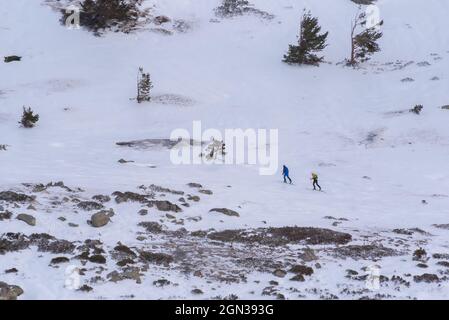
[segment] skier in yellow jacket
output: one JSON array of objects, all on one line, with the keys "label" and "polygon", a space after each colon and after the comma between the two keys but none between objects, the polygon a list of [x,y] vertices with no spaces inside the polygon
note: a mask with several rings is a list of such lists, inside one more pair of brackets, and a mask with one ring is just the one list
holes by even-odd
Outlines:
[{"label": "skier in yellow jacket", "polygon": [[313,183],[313,187],[315,191],[317,186],[318,187],[320,192],[322,190],[319,184],[318,183],[318,175],[316,173],[312,173],[312,177],[311,179]]}]

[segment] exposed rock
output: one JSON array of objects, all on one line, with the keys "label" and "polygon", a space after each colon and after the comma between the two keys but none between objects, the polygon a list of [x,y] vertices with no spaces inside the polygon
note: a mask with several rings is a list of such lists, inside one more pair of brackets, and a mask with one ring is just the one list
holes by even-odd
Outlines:
[{"label": "exposed rock", "polygon": [[192,188],[203,188],[203,186],[201,184],[197,183],[188,183],[187,185]]},{"label": "exposed rock", "polygon": [[11,55],[13,56],[8,56],[4,57],[4,61],[5,63],[16,62],[20,62],[22,58],[22,57],[15,55]]},{"label": "exposed rock", "polygon": [[5,212],[0,212],[0,221],[8,220],[11,219],[12,215],[12,213],[8,211],[3,211]]},{"label": "exposed rock", "polygon": [[159,15],[161,16],[156,16],[153,20],[155,24],[160,25],[171,21],[172,20],[168,17],[163,15]]},{"label": "exposed rock", "polygon": [[299,256],[302,260],[306,262],[310,262],[313,261],[318,260],[318,258],[315,253],[313,249],[309,248],[305,248],[302,253],[299,254]]},{"label": "exposed rock", "polygon": [[88,261],[92,263],[100,264],[104,264],[106,263],[106,259],[103,255],[97,254],[95,255],[91,255],[93,256],[89,257]]},{"label": "exposed rock", "polygon": [[286,273],[287,275],[287,272],[281,269],[278,269],[274,271],[273,274],[274,276],[282,278],[285,277]]},{"label": "exposed rock", "polygon": [[347,275],[345,276],[349,278],[353,276],[357,276],[359,273],[356,271],[351,269],[347,269],[346,272]]},{"label": "exposed rock", "polygon": [[169,280],[165,279],[159,279],[153,282],[153,284],[154,286],[159,287],[163,287],[171,284],[171,282]]},{"label": "exposed rock", "polygon": [[122,193],[122,192],[117,191],[113,193],[113,196],[115,196],[115,202],[119,204],[125,202],[132,202],[147,203],[149,198],[152,196],[140,194],[132,192],[126,192]]},{"label": "exposed rock", "polygon": [[140,254],[140,258],[144,261],[158,264],[162,264],[167,265],[173,262],[174,260],[172,256],[164,253],[155,253],[147,251],[141,251]]},{"label": "exposed rock", "polygon": [[203,293],[203,291],[197,288],[195,290],[194,288],[191,292],[192,294],[197,295],[202,295]]},{"label": "exposed rock", "polygon": [[199,202],[200,201],[200,197],[199,196],[189,195],[188,198],[189,201]]},{"label": "exposed rock", "polygon": [[438,261],[437,264],[438,265],[448,268],[449,268],[449,261]]},{"label": "exposed rock", "polygon": [[449,105],[445,105],[440,108],[444,110],[449,110]]},{"label": "exposed rock", "polygon": [[216,212],[221,213],[228,216],[240,217],[239,213],[235,211],[229,209],[223,208],[215,208],[213,209],[212,209],[208,212]]},{"label": "exposed rock", "polygon": [[344,246],[333,249],[336,256],[344,258],[346,257],[350,257],[356,260],[360,259],[367,260],[375,260],[383,257],[394,256],[401,254],[393,249],[379,245],[351,245],[347,246]]},{"label": "exposed rock", "polygon": [[78,290],[78,291],[85,292],[90,292],[94,289],[93,288],[87,285],[85,285],[81,286]]},{"label": "exposed rock", "polygon": [[117,260],[120,260],[128,258],[133,258],[137,257],[137,254],[127,246],[122,244],[118,244],[115,248],[114,246],[114,250],[112,253],[112,257]]},{"label": "exposed rock", "polygon": [[350,0],[353,2],[360,5],[368,5],[372,4],[377,0]]},{"label": "exposed rock", "polygon": [[115,283],[120,281],[127,280],[132,280],[136,281],[136,283],[140,284],[141,282],[141,278],[140,269],[137,267],[126,267],[122,272],[114,271],[108,274],[107,277],[110,281]]},{"label": "exposed rock", "polygon": [[122,158],[123,159],[119,159],[118,162],[119,163],[123,164],[130,163],[134,163],[134,161],[129,161]]},{"label": "exposed rock", "polygon": [[442,259],[449,260],[449,254],[445,253],[436,253],[431,256],[435,259]]},{"label": "exposed rock", "polygon": [[413,78],[407,77],[402,79],[401,78],[401,82],[414,82],[415,80]]},{"label": "exposed rock", "polygon": [[421,275],[416,275],[413,277],[414,281],[419,283],[420,282],[432,283],[433,282],[439,282],[440,280],[436,274],[430,274],[426,273]]},{"label": "exposed rock", "polygon": [[154,206],[153,205],[160,211],[164,211],[166,212],[168,211],[177,212],[181,212],[182,210],[178,205],[174,204],[169,201],[163,201],[157,200],[159,201],[152,201],[151,200],[150,205]]},{"label": "exposed rock", "polygon": [[423,62],[419,62],[416,64],[420,67],[426,67],[432,65],[427,61],[421,61]]},{"label": "exposed rock", "polygon": [[172,219],[170,220],[176,219],[176,217],[170,214],[166,214],[167,219]]},{"label": "exposed rock", "polygon": [[101,203],[106,203],[110,201],[111,200],[110,196],[106,195],[94,195],[92,198],[92,199]]},{"label": "exposed rock", "polygon": [[174,190],[167,188],[166,188],[152,184],[152,185],[149,186],[149,189],[154,192],[163,193],[169,193],[177,195],[184,195],[184,192],[182,191]]},{"label": "exposed rock", "polygon": [[24,291],[18,286],[12,285],[8,285],[8,284],[4,282],[0,282],[0,300],[17,300],[18,297],[24,293]]},{"label": "exposed rock", "polygon": [[31,202],[35,200],[35,197],[33,196],[29,196],[25,194],[18,193],[11,191],[3,191],[5,192],[0,192],[0,200],[2,200],[8,202],[17,202],[21,203],[26,202]]},{"label": "exposed rock", "polygon": [[70,259],[66,257],[56,257],[51,260],[50,264],[53,265],[59,264],[66,263],[70,262]]},{"label": "exposed rock", "polygon": [[429,235],[431,234],[421,229],[417,228],[411,228],[409,229],[393,229],[393,232],[398,234],[405,235],[412,235],[415,233],[421,234],[424,235]]},{"label": "exposed rock", "polygon": [[14,268],[10,268],[12,269],[8,269],[4,271],[6,275],[7,274],[14,273],[18,273],[18,269]]},{"label": "exposed rock", "polygon": [[208,195],[212,195],[214,193],[210,190],[200,190],[197,192]]},{"label": "exposed rock", "polygon": [[36,224],[36,220],[33,216],[26,214],[19,214],[17,217],[17,219],[26,223],[31,226],[35,226]]},{"label": "exposed rock", "polygon": [[131,259],[127,259],[129,258],[121,260],[116,263],[117,266],[122,267],[129,265],[135,264],[135,261]]},{"label": "exposed rock", "polygon": [[110,220],[110,218],[105,212],[101,211],[92,215],[91,220],[91,225],[96,228],[102,227],[108,224]]},{"label": "exposed rock", "polygon": [[304,276],[302,274],[298,274],[296,275],[289,280],[294,281],[304,282],[305,280]]},{"label": "exposed rock", "polygon": [[434,227],[441,229],[449,230],[449,224],[433,224]]},{"label": "exposed rock", "polygon": [[103,209],[104,207],[104,205],[100,203],[92,201],[81,201],[83,202],[79,202],[77,205],[78,208],[86,211],[99,210]]},{"label": "exposed rock", "polygon": [[146,209],[143,209],[139,210],[138,214],[142,216],[144,216],[148,214],[148,210]]},{"label": "exposed rock", "polygon": [[151,222],[142,222],[138,224],[140,226],[145,228],[147,232],[154,233],[161,233],[163,230],[162,225],[158,224],[160,223],[149,221]]},{"label": "exposed rock", "polygon": [[413,260],[416,261],[422,261],[424,262],[428,260],[427,257],[427,252],[422,248],[418,248],[420,249],[415,250],[413,254]]},{"label": "exposed rock", "polygon": [[313,270],[312,268],[304,265],[294,265],[289,271],[289,272],[302,275],[306,275],[308,276],[312,275],[314,271]]},{"label": "exposed rock", "polygon": [[428,268],[428,265],[424,263],[418,263],[416,266],[419,268]]}]

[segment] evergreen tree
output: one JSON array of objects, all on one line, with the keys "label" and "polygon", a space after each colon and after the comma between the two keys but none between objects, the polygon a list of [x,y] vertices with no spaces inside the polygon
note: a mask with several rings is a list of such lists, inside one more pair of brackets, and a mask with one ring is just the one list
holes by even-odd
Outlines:
[{"label": "evergreen tree", "polygon": [[323,50],[327,46],[326,41],[329,32],[321,33],[321,27],[318,22],[318,18],[312,16],[310,12],[304,12],[300,24],[300,30],[299,34],[298,45],[289,45],[288,53],[285,55],[283,61],[289,64],[295,64],[318,65],[323,61],[323,57],[318,57],[315,53]]},{"label": "evergreen tree", "polygon": [[[366,13],[358,11],[357,15],[352,24],[351,35],[351,56],[348,62],[348,65],[354,66],[361,62],[369,61],[371,55],[381,50],[377,42],[383,35],[378,29],[382,24],[383,26],[383,21],[380,21],[374,25],[366,28],[367,20]],[[360,31],[361,27],[364,30]]]},{"label": "evergreen tree", "polygon": [[151,97],[150,93],[153,86],[151,80],[150,73],[145,73],[143,69],[144,68],[139,68],[139,75],[137,87],[137,99],[138,103],[141,103],[145,101],[150,101]]},{"label": "evergreen tree", "polygon": [[30,107],[27,108],[23,107],[23,112],[21,120],[19,123],[25,128],[33,128],[38,121],[39,120],[39,116],[37,113],[36,116]]}]

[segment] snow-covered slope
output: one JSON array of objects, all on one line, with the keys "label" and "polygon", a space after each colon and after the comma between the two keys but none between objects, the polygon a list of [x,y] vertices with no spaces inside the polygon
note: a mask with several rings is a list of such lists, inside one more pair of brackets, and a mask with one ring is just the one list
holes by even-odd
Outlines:
[{"label": "snow-covered slope", "polygon": [[[85,30],[68,30],[59,23],[60,14],[46,2],[38,0],[16,0],[3,3],[0,10],[0,56],[21,55],[21,63],[0,63],[0,144],[8,144],[8,151],[0,151],[0,191],[14,190],[32,194],[22,183],[36,184],[63,180],[66,186],[87,190],[79,198],[119,191],[139,192],[137,186],[153,184],[192,193],[186,183],[196,182],[213,191],[213,195],[199,194],[202,200],[179,213],[184,225],[173,224],[164,214],[152,209],[147,217],[138,215],[141,205],[108,203],[115,211],[112,223],[98,230],[86,224],[89,213],[76,213],[66,204],[50,204],[68,195],[54,187],[37,194],[36,211],[0,201],[0,205],[14,213],[13,219],[0,221],[0,232],[43,233],[72,241],[100,239],[109,251],[118,241],[138,249],[142,242],[135,239],[140,221],[159,221],[172,231],[182,227],[189,231],[294,226],[327,228],[352,234],[354,244],[380,243],[405,250],[399,257],[386,257],[378,261],[323,258],[312,276],[300,284],[281,277],[276,293],[291,299],[303,297],[319,298],[320,294],[311,293],[310,288],[325,290],[321,297],[353,298],[359,296],[342,293],[341,286],[364,288],[365,282],[345,278],[347,268],[358,270],[375,263],[386,277],[410,275],[411,287],[403,286],[397,293],[391,284],[359,295],[388,297],[449,298],[447,279],[438,284],[415,283],[412,276],[429,273],[444,279],[444,269],[432,257],[426,270],[419,269],[412,259],[412,252],[422,246],[429,253],[448,253],[448,230],[432,226],[449,223],[449,125],[449,111],[440,107],[449,104],[449,40],[447,36],[449,3],[443,0],[381,0],[377,2],[384,22],[381,52],[358,70],[339,65],[349,54],[351,20],[358,8],[350,0],[277,0],[254,0],[255,7],[276,15],[271,21],[249,16],[216,20],[213,10],[220,1],[146,1],[146,6],[154,5],[153,13],[187,21],[191,26],[190,31],[169,36],[153,32],[150,27],[132,34],[109,33],[97,38]],[[195,285],[204,291],[201,299],[235,294],[242,298],[260,298],[263,289],[274,276],[269,273],[249,272],[247,282],[212,285],[168,267],[143,272],[143,285],[132,281],[99,283],[90,294],[64,289],[65,266],[55,269],[48,267],[51,255],[38,259],[34,248],[0,255],[0,281],[20,285],[27,299],[52,298],[129,298],[131,294],[139,298],[187,298]],[[190,129],[194,120],[201,120],[204,129],[251,128],[279,129],[279,165],[288,164],[295,185],[282,185],[280,175],[260,176],[257,166],[244,165],[234,166],[173,166],[166,148],[135,149],[117,146],[115,142],[148,139],[167,139],[175,128]],[[296,39],[299,17],[304,7],[320,18],[323,30],[329,30],[329,45],[324,52],[326,62],[319,67],[293,67],[280,62],[288,46]],[[134,101],[136,72],[140,65],[152,73],[156,101],[139,105]],[[18,127],[22,106],[30,106],[41,116],[36,128],[28,130]],[[319,174],[324,193],[312,192],[309,177],[312,171]],[[392,229],[420,228],[433,235],[397,235]],[[33,228],[14,218],[19,213],[33,214],[38,221]],[[210,213],[211,208],[228,208],[239,212],[240,218]],[[157,288],[151,284],[162,277],[180,285]],[[421,115],[394,112],[409,109],[418,104],[425,105]],[[73,229],[57,219],[61,215],[80,226]],[[334,224],[324,216],[348,219]],[[114,270],[114,262],[108,261],[106,274]],[[16,267],[20,272],[4,274],[3,270]],[[227,265],[213,255],[210,260],[222,266]],[[136,163],[122,164],[116,162],[122,158]],[[179,195],[169,195],[171,201],[176,202]],[[163,245],[160,250],[177,250]],[[151,236],[144,244],[151,248]],[[299,293],[286,289],[296,286]],[[400,81],[412,77],[413,82]]]}]

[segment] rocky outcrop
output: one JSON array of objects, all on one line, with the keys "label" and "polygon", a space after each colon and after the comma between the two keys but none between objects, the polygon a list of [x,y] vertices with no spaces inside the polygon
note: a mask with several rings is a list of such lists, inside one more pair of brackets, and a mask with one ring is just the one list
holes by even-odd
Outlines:
[{"label": "rocky outcrop", "polygon": [[132,202],[147,203],[151,197],[152,196],[140,194],[132,192],[121,192],[117,191],[113,193],[113,196],[115,196],[115,200],[118,204],[126,202]]},{"label": "rocky outcrop", "polygon": [[83,201],[79,203],[78,202],[77,207],[80,209],[87,211],[100,210],[104,208],[103,204],[93,201]]},{"label": "rocky outcrop", "polygon": [[110,219],[109,215],[104,212],[106,211],[100,211],[100,212],[93,214],[90,221],[92,226],[92,227],[99,228],[104,226],[108,224],[110,220]]},{"label": "rocky outcrop", "polygon": [[266,245],[304,244],[312,245],[323,244],[346,244],[352,240],[351,234],[334,231],[329,229],[305,227],[283,227],[281,228],[266,228],[250,229],[226,230],[218,232],[212,232],[207,234],[207,237],[213,240],[228,242],[255,243]]},{"label": "rocky outcrop", "polygon": [[221,213],[228,216],[240,217],[239,213],[235,211],[229,209],[223,208],[215,208],[213,209],[212,209],[208,212],[216,212]]},{"label": "rocky outcrop", "polygon": [[174,212],[181,212],[182,210],[179,206],[168,201],[150,201],[149,204],[151,206],[156,206],[156,207],[159,211],[163,211],[165,212],[169,211]]},{"label": "rocky outcrop", "polygon": [[36,219],[32,215],[24,214],[19,214],[16,219],[24,222],[31,226],[35,226],[36,224]]},{"label": "rocky outcrop", "polygon": [[21,287],[14,285],[8,285],[8,284],[4,282],[0,282],[0,300],[15,300],[24,293],[23,289]]},{"label": "rocky outcrop", "polygon": [[33,234],[29,236],[19,233],[8,233],[0,236],[0,255],[4,254],[8,252],[13,252],[20,251],[26,249],[31,246],[37,246],[39,252],[47,252],[55,254],[63,254],[72,253],[75,247],[74,244],[66,240],[61,240],[47,234]]},{"label": "rocky outcrop", "polygon": [[35,197],[20,193],[12,192],[14,191],[3,191],[5,192],[0,192],[0,200],[2,200],[8,202],[17,202],[21,203],[26,202],[30,202],[34,201]]}]

